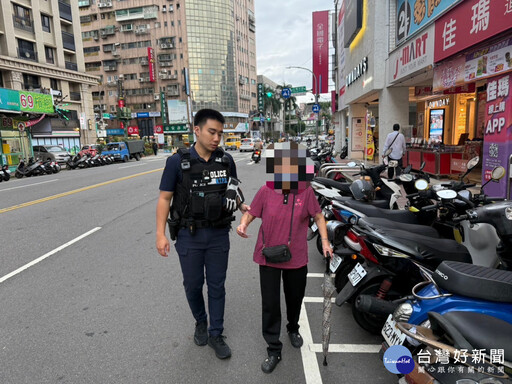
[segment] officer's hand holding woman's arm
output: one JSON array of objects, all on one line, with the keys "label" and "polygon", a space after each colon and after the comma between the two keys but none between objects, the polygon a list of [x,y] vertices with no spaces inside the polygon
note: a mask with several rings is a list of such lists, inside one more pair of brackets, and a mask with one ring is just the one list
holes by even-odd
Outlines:
[{"label": "officer's hand holding woman's arm", "polygon": [[323,252],[324,257],[327,258],[327,257],[332,258],[333,251],[330,243],[328,239],[327,229],[325,219],[322,213],[319,213],[315,215],[314,220],[318,227],[319,233],[321,237],[321,240]]},{"label": "officer's hand holding woman's arm", "polygon": [[164,191],[160,191],[159,199],[158,199],[156,211],[156,247],[159,254],[164,257],[167,257],[170,251],[170,243],[165,233],[166,226],[170,208],[173,192]]},{"label": "officer's hand holding woman's arm", "polygon": [[[248,226],[255,218],[256,217],[251,215],[251,214],[246,211],[242,217],[239,225],[237,228],[237,234],[242,237],[247,238],[248,236],[246,231]],[[251,208],[247,206],[249,210]]]}]

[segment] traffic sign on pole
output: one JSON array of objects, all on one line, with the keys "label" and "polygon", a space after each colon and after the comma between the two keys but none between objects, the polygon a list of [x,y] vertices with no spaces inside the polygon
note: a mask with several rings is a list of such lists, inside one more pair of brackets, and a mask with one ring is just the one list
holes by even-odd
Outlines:
[{"label": "traffic sign on pole", "polygon": [[291,88],[291,92],[292,94],[301,93],[306,93],[306,86],[303,86],[299,87],[295,87]]},{"label": "traffic sign on pole", "polygon": [[283,88],[281,92],[281,96],[286,99],[290,98],[291,94],[291,92],[290,88]]},{"label": "traffic sign on pole", "polygon": [[319,113],[321,108],[319,104],[314,104],[312,107],[312,111],[315,113]]}]

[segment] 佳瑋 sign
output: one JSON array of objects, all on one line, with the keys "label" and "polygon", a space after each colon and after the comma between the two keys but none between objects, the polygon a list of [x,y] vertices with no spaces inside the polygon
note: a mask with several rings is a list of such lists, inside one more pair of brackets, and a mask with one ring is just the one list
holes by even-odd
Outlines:
[{"label": "\u4f73\u744b sign", "polygon": [[33,92],[23,91],[16,91],[4,88],[0,88],[0,109],[12,111],[17,111],[35,113],[42,113],[51,114],[55,112],[54,109],[52,96],[50,95]]}]

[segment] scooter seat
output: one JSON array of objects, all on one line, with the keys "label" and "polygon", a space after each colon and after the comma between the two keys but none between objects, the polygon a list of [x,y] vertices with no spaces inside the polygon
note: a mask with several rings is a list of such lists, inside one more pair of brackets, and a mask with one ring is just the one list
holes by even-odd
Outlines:
[{"label": "scooter seat", "polygon": [[351,193],[350,187],[351,183],[347,182],[341,182],[333,180],[328,178],[321,177],[317,177],[312,180],[323,185],[331,187],[340,191],[341,194],[347,196],[352,196],[352,191]]},{"label": "scooter seat", "polygon": [[469,297],[492,301],[512,303],[512,271],[500,270],[471,264],[467,264],[450,261],[445,261],[439,265],[433,276],[434,280],[438,286],[452,293]]},{"label": "scooter seat", "polygon": [[[366,203],[377,207],[382,208],[384,209],[389,208],[389,202],[385,200],[373,200],[373,201]],[[354,200],[352,196],[338,196],[333,198],[333,200],[341,202],[343,204],[348,201],[350,201]]]},{"label": "scooter seat", "polygon": [[441,262],[447,260],[454,261],[458,261],[462,263],[472,263],[471,255],[465,246],[458,243],[454,240],[450,239],[433,238],[415,233],[410,233],[409,231],[395,230],[393,229],[384,233],[390,244],[399,249],[402,249],[420,263],[428,265],[432,268],[436,268]]},{"label": "scooter seat", "polygon": [[344,203],[347,204],[346,205],[364,214],[369,217],[384,217],[392,221],[395,221],[403,223],[415,224],[419,224],[418,220],[415,214],[409,211],[401,210],[393,210],[380,208],[373,205],[355,200],[351,200]]},{"label": "scooter seat", "polygon": [[504,352],[504,359],[508,361],[512,361],[512,324],[498,318],[481,313],[464,311],[450,311],[441,316],[455,327],[466,340],[472,345],[474,349],[485,349],[488,353],[492,349],[502,349]]},{"label": "scooter seat", "polygon": [[373,228],[380,230],[387,233],[392,230],[401,230],[426,236],[434,238],[440,238],[439,233],[433,228],[429,226],[424,225],[410,224],[393,221],[385,218],[379,217],[365,217],[360,219],[358,223],[364,225],[368,225]]}]

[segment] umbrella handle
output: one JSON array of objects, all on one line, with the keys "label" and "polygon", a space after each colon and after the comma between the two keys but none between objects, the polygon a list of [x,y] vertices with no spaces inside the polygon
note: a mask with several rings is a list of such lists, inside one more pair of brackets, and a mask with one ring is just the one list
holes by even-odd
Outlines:
[{"label": "umbrella handle", "polygon": [[325,260],[326,268],[325,273],[330,273],[330,266],[331,258],[329,257],[325,257],[324,260]]}]

